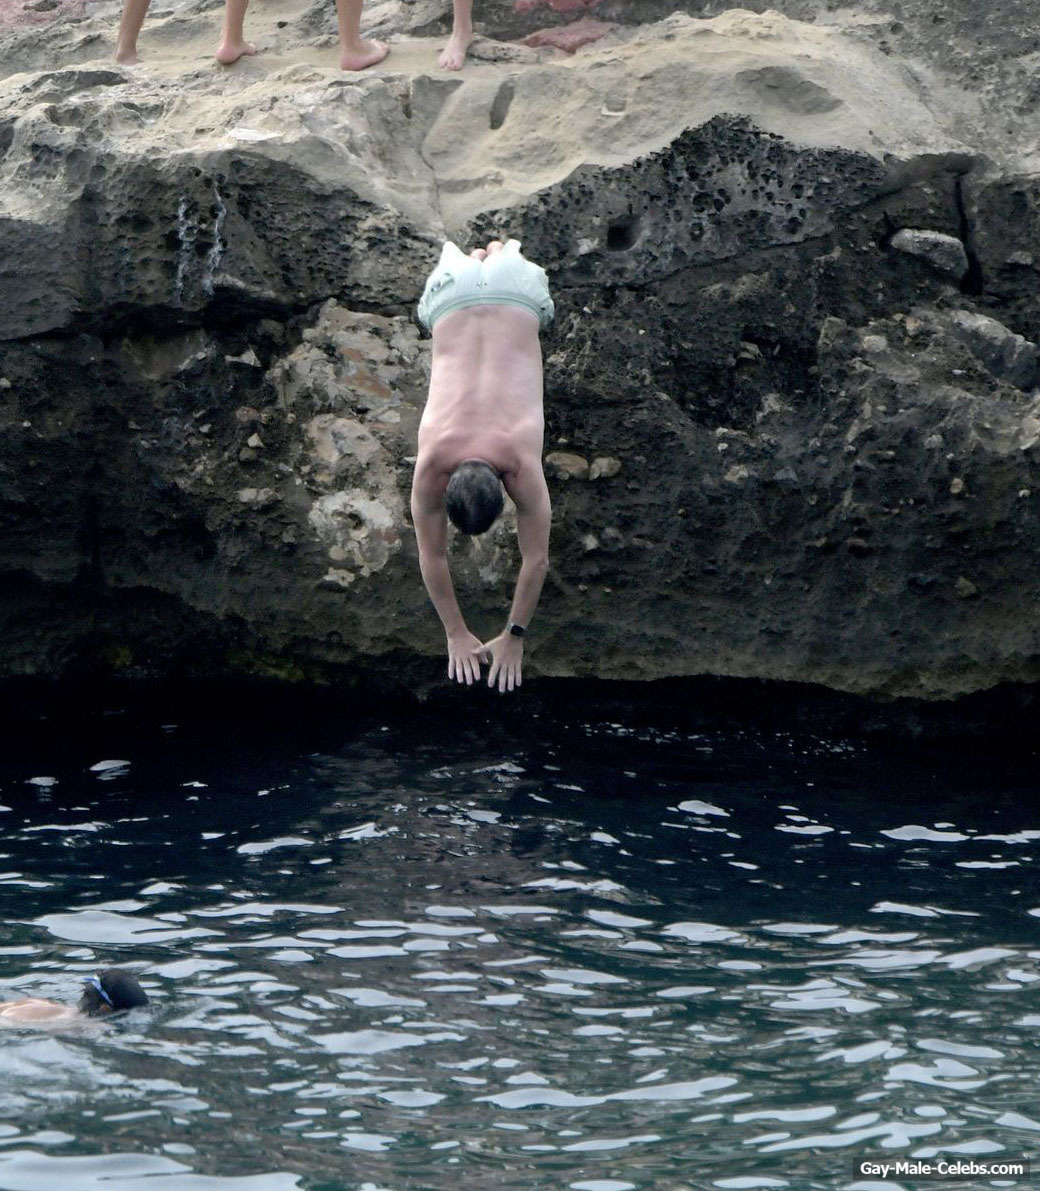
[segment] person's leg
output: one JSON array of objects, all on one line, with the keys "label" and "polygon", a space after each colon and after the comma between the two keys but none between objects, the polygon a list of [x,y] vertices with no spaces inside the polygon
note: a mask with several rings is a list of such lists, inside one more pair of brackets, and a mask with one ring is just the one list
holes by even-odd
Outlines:
[{"label": "person's leg", "polygon": [[488,246],[484,264],[483,277],[489,301],[518,305],[527,309],[538,317],[541,329],[546,329],[553,321],[555,308],[544,269],[523,255],[520,242],[513,237],[504,242],[492,241]]},{"label": "person's leg", "polygon": [[438,65],[448,70],[459,70],[464,64],[469,46],[473,40],[472,17],[473,0],[453,0],[453,27],[450,40],[438,59]]},{"label": "person's leg", "polygon": [[467,256],[453,241],[445,241],[438,262],[427,279],[417,312],[420,323],[430,331],[439,319],[459,306],[468,305],[468,300],[478,288],[480,276],[479,264],[487,252],[481,248],[473,249]]},{"label": "person's leg", "polygon": [[340,65],[343,70],[362,70],[383,60],[389,51],[389,47],[385,43],[362,39],[360,32],[360,25],[363,0],[337,0],[337,12],[341,52]]},{"label": "person's leg", "polygon": [[216,60],[224,65],[230,65],[243,56],[257,54],[256,46],[244,40],[244,19],[248,0],[226,0],[224,23],[220,43],[216,52]]},{"label": "person's leg", "polygon": [[149,0],[125,0],[118,31],[114,58],[118,62],[124,64],[135,64],[138,60],[137,41],[149,4]]}]

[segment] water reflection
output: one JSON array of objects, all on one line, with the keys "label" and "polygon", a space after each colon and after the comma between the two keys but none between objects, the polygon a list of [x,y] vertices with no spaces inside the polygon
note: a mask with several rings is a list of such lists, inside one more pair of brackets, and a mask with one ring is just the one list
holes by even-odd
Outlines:
[{"label": "water reflection", "polygon": [[311,752],[272,741],[221,749],[171,737],[163,748],[56,760],[45,753],[11,760],[0,770],[3,918],[0,995],[75,999],[80,976],[117,962],[138,972],[154,1004],[106,1026],[51,1035],[5,1029],[0,1048],[0,1188],[136,1186],[244,1191],[553,1186],[608,1191],[631,1187],[867,1187],[851,1177],[853,1155],[1022,1155],[1036,1143],[1034,1054],[1040,1022],[1030,990],[1040,977],[1034,819],[1029,778],[882,756],[842,743],[654,733],[581,723],[534,726],[520,746],[496,728],[429,736],[427,724],[359,727],[344,744]]}]

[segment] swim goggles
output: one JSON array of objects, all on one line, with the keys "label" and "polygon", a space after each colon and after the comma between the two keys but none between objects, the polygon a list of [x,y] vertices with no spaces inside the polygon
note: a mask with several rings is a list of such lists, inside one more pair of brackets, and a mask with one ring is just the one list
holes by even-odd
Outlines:
[{"label": "swim goggles", "polygon": [[110,996],[103,987],[99,975],[94,975],[83,979],[84,984],[90,985],[99,995],[108,1006],[114,1009],[114,1004]]}]

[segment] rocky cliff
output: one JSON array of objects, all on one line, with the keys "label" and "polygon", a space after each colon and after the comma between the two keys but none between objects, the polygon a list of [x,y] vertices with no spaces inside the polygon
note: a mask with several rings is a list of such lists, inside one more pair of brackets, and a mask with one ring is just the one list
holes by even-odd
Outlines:
[{"label": "rocky cliff", "polygon": [[[336,69],[332,10],[303,3],[257,7],[248,20],[263,52],[224,70],[211,63],[220,14],[210,2],[156,7],[140,38],[141,66],[113,64],[114,4],[0,37],[0,676],[61,674],[83,666],[130,674],[268,674],[317,682],[380,677],[419,690],[441,671],[442,636],[419,579],[406,499],[430,356],[412,311],[442,239],[515,235],[551,275],[558,319],[546,338],[547,472],[555,508],[551,571],[527,656],[530,675],[629,678],[720,675],[809,683],[870,696],[941,699],[1040,677],[1040,348],[1040,36],[1026,0],[985,13],[966,0],[911,6],[896,0],[799,0],[734,9],[695,0],[476,0],[479,38],[461,75],[435,67],[449,21],[447,0],[369,0],[365,26],[392,42],[386,62],[359,76]],[[508,607],[517,558],[509,518],[483,540],[455,543],[457,586],[476,633],[497,630]]]}]

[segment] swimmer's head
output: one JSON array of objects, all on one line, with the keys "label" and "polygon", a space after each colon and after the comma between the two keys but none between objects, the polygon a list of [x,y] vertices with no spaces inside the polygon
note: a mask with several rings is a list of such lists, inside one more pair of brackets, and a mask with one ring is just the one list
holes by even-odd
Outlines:
[{"label": "swimmer's head", "polygon": [[135,977],[125,970],[114,968],[85,979],[85,988],[79,1004],[80,1012],[93,1016],[126,1010],[146,1005],[149,998]]},{"label": "swimmer's head", "polygon": [[478,460],[468,460],[459,464],[451,474],[444,496],[445,509],[450,520],[463,534],[478,535],[487,531],[502,512],[504,501],[501,482],[497,473],[488,463]]}]

